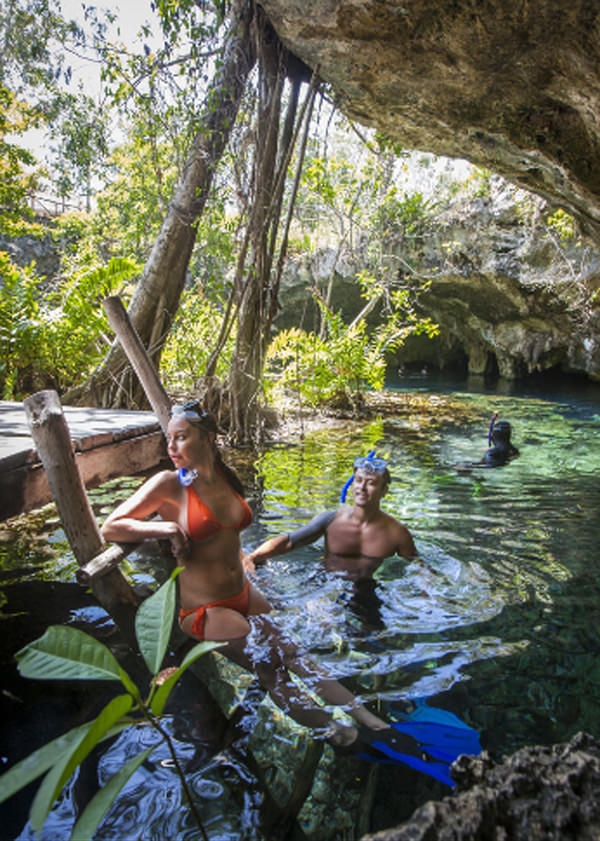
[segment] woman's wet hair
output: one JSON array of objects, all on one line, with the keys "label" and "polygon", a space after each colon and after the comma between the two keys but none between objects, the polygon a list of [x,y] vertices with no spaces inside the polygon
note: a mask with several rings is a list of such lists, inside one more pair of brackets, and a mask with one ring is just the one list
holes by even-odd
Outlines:
[{"label": "woman's wet hair", "polygon": [[[218,429],[216,421],[212,414],[204,410],[198,400],[189,400],[182,404],[174,405],[169,412],[169,417],[183,417],[192,425],[196,427],[207,435],[212,432],[216,436]],[[216,444],[215,439],[215,453],[217,466],[233,489],[242,496],[244,496],[244,487],[236,472],[228,465],[223,460],[219,449]]]}]

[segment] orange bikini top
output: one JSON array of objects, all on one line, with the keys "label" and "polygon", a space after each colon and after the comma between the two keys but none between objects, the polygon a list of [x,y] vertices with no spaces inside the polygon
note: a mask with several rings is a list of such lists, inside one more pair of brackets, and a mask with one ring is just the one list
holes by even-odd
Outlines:
[{"label": "orange bikini top", "polygon": [[202,541],[219,531],[232,529],[243,530],[252,523],[252,512],[246,500],[233,489],[232,489],[242,504],[243,511],[239,523],[232,526],[225,526],[218,521],[212,511],[199,497],[191,485],[187,489],[187,512],[188,528],[191,539],[195,542]]}]

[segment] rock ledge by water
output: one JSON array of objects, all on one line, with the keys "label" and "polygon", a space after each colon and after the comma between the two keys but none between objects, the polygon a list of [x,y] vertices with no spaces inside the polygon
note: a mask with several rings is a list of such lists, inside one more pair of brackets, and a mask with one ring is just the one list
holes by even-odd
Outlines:
[{"label": "rock ledge by water", "polygon": [[453,776],[457,782],[457,788],[453,794],[439,802],[429,802],[415,811],[411,819],[396,828],[363,837],[362,841],[571,841],[597,841],[600,837],[600,743],[588,734],[578,733],[570,742],[549,747],[528,747],[520,750],[499,764],[494,763],[485,751],[480,757],[462,757],[453,765]]}]

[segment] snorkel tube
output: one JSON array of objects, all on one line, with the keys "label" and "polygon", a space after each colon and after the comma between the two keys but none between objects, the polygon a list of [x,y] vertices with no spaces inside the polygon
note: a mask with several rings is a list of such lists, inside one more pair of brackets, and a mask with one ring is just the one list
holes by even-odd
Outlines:
[{"label": "snorkel tube", "polygon": [[492,435],[493,430],[498,414],[499,413],[495,412],[489,427],[488,438],[488,446],[491,447]]},{"label": "snorkel tube", "polygon": [[[349,478],[345,483],[342,490],[340,497],[340,502],[344,503],[346,499],[347,493],[354,480],[354,470],[352,474]],[[372,460],[375,454],[375,450],[371,450],[365,460]]]}]

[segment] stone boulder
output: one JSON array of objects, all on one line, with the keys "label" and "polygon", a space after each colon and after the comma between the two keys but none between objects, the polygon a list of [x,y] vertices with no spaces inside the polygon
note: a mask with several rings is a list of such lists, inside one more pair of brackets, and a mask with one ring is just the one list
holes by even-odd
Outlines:
[{"label": "stone boulder", "polygon": [[588,734],[578,733],[570,742],[549,747],[528,747],[520,750],[499,764],[494,763],[485,752],[479,757],[459,757],[451,772],[458,784],[452,795],[437,802],[429,802],[416,810],[408,821],[393,829],[363,836],[362,841],[596,841],[600,836],[600,744]]}]

